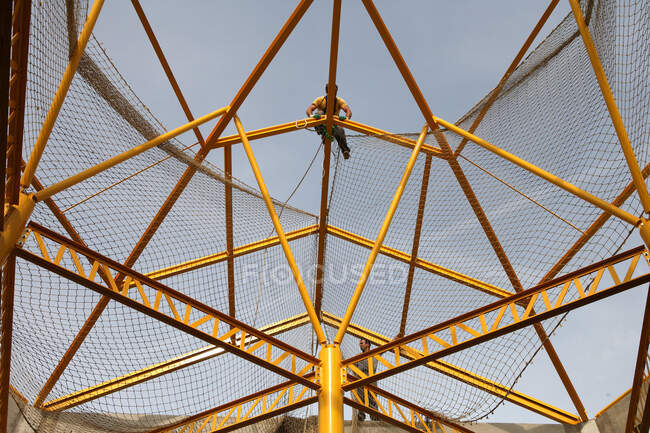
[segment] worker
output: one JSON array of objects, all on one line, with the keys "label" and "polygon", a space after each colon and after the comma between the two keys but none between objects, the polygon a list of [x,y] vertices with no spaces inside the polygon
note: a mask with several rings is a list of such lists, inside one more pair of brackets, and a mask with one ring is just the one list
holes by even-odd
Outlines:
[{"label": "worker", "polygon": [[[360,371],[366,375],[369,375],[369,363],[373,363],[371,356],[370,358],[364,359],[356,363],[355,365]],[[371,347],[371,344],[369,340],[365,338],[361,338],[359,342],[361,352],[364,353],[369,351]],[[378,405],[376,399],[368,389],[368,406],[372,409],[377,410]],[[356,389],[356,393],[362,401],[365,400],[365,387],[360,387]],[[357,416],[359,421],[365,421],[365,413],[359,409]],[[370,415],[371,420],[377,421],[380,419],[374,415]],[[370,384],[372,385],[376,385],[376,381]],[[376,372],[374,368],[372,372]]]},{"label": "worker", "polygon": [[[331,126],[333,127],[332,134],[328,134],[325,125],[316,125],[315,131],[323,138],[336,139],[338,145],[343,154],[345,160],[350,157],[350,150],[347,144],[347,140],[345,134],[344,129],[336,125]],[[318,119],[326,113],[328,85],[326,83],[325,88],[326,95],[316,98],[311,105],[307,108],[306,113],[308,117],[313,117]],[[336,116],[338,115],[340,120],[350,119],[352,114],[351,110],[347,104],[342,98],[336,97],[336,93],[339,87],[335,84],[335,94],[336,102],[333,115]],[[339,114],[342,109],[345,115]]]}]

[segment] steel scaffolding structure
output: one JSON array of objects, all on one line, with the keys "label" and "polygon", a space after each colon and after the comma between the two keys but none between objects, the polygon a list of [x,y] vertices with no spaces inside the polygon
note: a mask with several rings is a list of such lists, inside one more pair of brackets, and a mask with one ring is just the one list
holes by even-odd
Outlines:
[{"label": "steel scaffolding structure", "polygon": [[[32,151],[26,161],[22,160],[23,125],[31,7],[31,0],[15,0],[2,3],[2,134],[4,195],[0,257],[2,261],[2,332],[0,344],[0,433],[6,430],[12,343],[12,316],[17,257],[99,294],[100,299],[32,404],[46,411],[62,411],[225,354],[231,354],[284,377],[287,381],[151,431],[230,431],[317,402],[321,433],[342,433],[344,403],[412,432],[472,432],[469,428],[377,386],[376,381],[421,366],[562,423],[575,424],[588,420],[588,415],[543,326],[541,321],[650,282],[650,198],[646,184],[650,166],[640,167],[578,0],[568,0],[626,161],[631,182],[611,203],[474,134],[560,0],[552,0],[468,130],[435,116],[372,0],[361,0],[420,111],[424,126],[416,139],[335,116],[334,98],[328,99],[325,117],[298,120],[247,132],[236,113],[314,0],[301,0],[230,103],[206,115],[194,118],[138,0],[131,0],[189,122],[51,185],[41,185],[35,174],[104,2],[94,0]],[[330,132],[336,126],[377,138],[410,150],[410,156],[375,240],[328,223],[331,141],[325,136],[319,222],[296,230],[284,230],[249,141],[320,125]],[[525,290],[460,162],[464,148],[470,142],[604,211],[535,286]],[[56,202],[57,194],[116,166],[191,129],[201,147],[123,263],[88,247]],[[419,209],[425,208],[432,161],[446,162],[512,286],[512,291],[418,256],[423,224],[422,212],[416,216],[410,253],[385,244],[385,238],[420,154],[426,157],[419,190]],[[47,398],[110,302],[116,302],[204,341],[207,346],[54,399]],[[210,151],[224,148],[226,250],[144,273],[133,267]],[[575,407],[577,414],[552,406],[481,375],[444,361],[444,357],[529,326],[533,326]],[[236,319],[235,259],[281,245],[305,312],[259,328]],[[415,270],[439,276],[496,299],[493,303],[410,334],[406,329]],[[353,322],[353,317],[378,255],[406,264],[409,272],[400,316],[391,318],[400,326],[395,340]],[[233,237],[232,146],[242,143],[277,235],[237,246]],[[341,318],[323,309],[325,252],[328,236],[370,251],[361,275]],[[611,217],[622,220],[639,233],[645,245],[562,275],[563,267]],[[220,263],[227,265],[228,311],[221,311],[164,284],[163,280]],[[650,411],[639,397],[647,370],[649,313],[646,309],[627,426],[630,433],[636,424],[648,425]],[[317,236],[315,294],[312,300],[289,242],[310,236]],[[309,323],[321,348],[318,358],[275,337]],[[341,0],[333,0],[328,88],[333,95],[337,71]],[[41,202],[48,206],[68,234],[64,235],[29,220],[35,207]],[[340,347],[345,335],[368,339],[378,347],[344,360]],[[639,217],[621,208],[624,201],[635,193],[645,212]],[[462,140],[454,151],[441,127],[458,135]],[[210,134],[204,138],[197,126],[218,119]],[[237,135],[221,136],[231,121],[237,127]],[[602,276],[608,273],[614,284],[601,288]],[[336,329],[335,337],[329,340],[324,327]],[[625,275],[619,275],[613,265],[626,267]],[[357,366],[364,360],[370,369],[366,372]],[[424,143],[430,133],[437,145]]]}]

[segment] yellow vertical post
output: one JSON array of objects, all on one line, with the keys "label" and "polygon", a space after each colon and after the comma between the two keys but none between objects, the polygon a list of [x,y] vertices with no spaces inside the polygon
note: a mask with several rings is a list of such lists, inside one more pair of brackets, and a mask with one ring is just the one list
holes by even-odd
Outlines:
[{"label": "yellow vertical post", "polygon": [[341,361],[342,357],[339,345],[335,344],[326,344],[321,350],[319,354],[319,358],[321,362],[320,375],[321,386],[318,396],[318,409],[319,433],[343,433],[344,428],[343,415],[343,395],[341,379]]}]

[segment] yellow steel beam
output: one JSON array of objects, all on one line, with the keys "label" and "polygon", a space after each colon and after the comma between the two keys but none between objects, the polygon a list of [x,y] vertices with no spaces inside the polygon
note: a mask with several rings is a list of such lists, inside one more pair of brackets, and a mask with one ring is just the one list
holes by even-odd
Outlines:
[{"label": "yellow steel beam", "polygon": [[232,173],[232,146],[224,146],[224,170],[226,178],[226,182],[224,182],[225,202],[225,226],[227,262],[228,305],[229,316],[236,317],[235,286],[235,271],[233,251],[234,250],[233,215]]},{"label": "yellow steel beam", "polygon": [[333,112],[336,105],[336,79],[340,26],[341,0],[334,0],[333,5],[330,52],[327,91],[328,95],[325,114],[326,118],[325,129],[329,134],[322,134],[323,156],[319,218],[319,230],[317,246],[314,308],[317,316],[320,316],[322,306],[324,265],[326,244],[326,231],[328,219],[328,201],[331,154],[331,140],[333,121],[334,116],[338,114]]},{"label": "yellow steel beam", "polygon": [[[448,156],[448,162],[466,196],[507,275],[516,291],[521,291],[521,284],[509,260],[467,180],[450,147],[446,138],[439,128],[440,120],[434,117],[428,104],[381,17],[372,0],[362,0],[365,7],[409,89],[413,97],[445,156]],[[581,402],[553,347],[541,326],[536,324],[535,328],[556,369],[581,416],[585,422],[588,418]],[[640,232],[646,243],[650,246],[650,224],[640,226]]]},{"label": "yellow steel beam", "polygon": [[[382,140],[408,148],[413,149],[416,144],[416,140],[386,131],[354,121],[347,119],[343,121],[335,117],[334,123],[339,126],[354,131],[373,136]],[[420,152],[441,158],[445,157],[443,152],[440,148],[423,143]]]},{"label": "yellow steel beam", "polygon": [[[334,116],[333,123],[346,129],[375,137],[388,142],[412,149],[416,145],[416,140],[355,121],[348,119],[342,121]],[[318,119],[308,118],[245,132],[250,141],[307,128],[312,128],[326,122],[328,116],[322,116]],[[241,143],[241,137],[237,134],[222,137],[217,140],[212,148],[219,148],[227,145]],[[426,144],[422,144],[421,153],[430,154],[439,158],[444,158],[442,150],[440,148]]]},{"label": "yellow steel beam", "polygon": [[[419,268],[459,283],[487,294],[501,298],[507,297],[513,295],[513,293],[490,284],[468,276],[417,257],[414,261],[415,267]],[[327,230],[329,234],[366,248],[372,248],[373,241],[354,233],[329,225]],[[405,252],[383,245],[378,252],[381,254],[408,264],[412,262],[412,256]]]},{"label": "yellow steel beam", "polygon": [[40,160],[61,108],[85,49],[104,2],[104,0],[95,0],[90,10],[86,21],[71,55],[70,59],[42,126],[36,141],[31,155],[23,173],[21,180],[21,188],[26,188],[30,185]]},{"label": "yellow steel beam", "polygon": [[[150,278],[157,280],[161,280],[176,275],[191,271],[222,262],[227,260],[228,254],[227,250],[218,253],[191,260],[175,265],[150,272],[144,275]],[[252,253],[281,244],[279,236],[274,236],[266,239],[247,244],[234,249],[232,254],[234,258]],[[317,233],[318,229],[318,225],[312,225],[307,227],[289,232],[285,234],[287,241],[292,241],[298,239]]]},{"label": "yellow steel beam", "polygon": [[7,204],[4,209],[5,213],[4,218],[4,228],[0,233],[0,266],[4,265],[4,263],[23,233],[28,220],[32,213],[36,203],[35,203],[33,194],[20,193],[19,197],[19,201],[17,205],[11,204]]},{"label": "yellow steel beam", "polygon": [[[350,390],[359,386],[382,379],[520,329],[527,326],[632,288],[650,281],[650,262],[640,258],[647,253],[644,247],[637,247],[559,278],[436,325],[345,360],[341,363],[355,376],[359,378],[344,384],[344,390]],[[385,370],[363,373],[355,364],[371,358],[373,365],[383,365]],[[413,349],[421,350],[423,356],[411,360],[395,355]],[[599,288],[603,274],[607,271],[612,276],[613,285],[605,288]],[[628,265],[626,273],[622,278],[615,270],[614,265]],[[542,308],[543,312],[535,312],[534,305]],[[527,304],[525,308],[520,304]]]},{"label": "yellow steel beam", "polygon": [[264,420],[305,406],[316,402],[318,398],[313,391],[303,385],[292,382],[285,382],[234,401],[189,417],[167,426],[153,430],[147,433],[162,433],[185,432],[199,433],[210,432],[226,432],[241,428]]},{"label": "yellow steel beam", "polygon": [[[131,268],[135,263],[175,204],[203,161],[209,152],[209,146],[220,137],[230,117],[225,122],[223,116],[206,139],[206,146],[201,148],[194,157],[194,161],[187,168],[143,233],[124,263],[127,268]],[[251,74],[230,105],[234,107],[233,114],[246,97],[304,13],[313,0],[302,0],[288,19],[258,63]],[[38,401],[42,402],[50,391],[97,321],[108,304],[110,298],[105,296],[100,299],[80,330],[61,360],[39,396]],[[119,276],[120,282],[123,276]]]},{"label": "yellow steel beam", "polygon": [[[435,433],[439,432],[452,433],[474,433],[467,428],[444,418],[439,414],[423,408],[375,386],[367,385],[362,396],[353,388],[351,398],[344,398],[344,402],[349,406],[356,408],[373,416],[413,433]],[[376,408],[370,405],[371,398],[376,402]]]},{"label": "yellow steel beam", "polygon": [[650,196],[628,136],[619,111],[613,94],[609,85],[607,78],[579,4],[577,0],[569,0],[577,25],[583,40],[604,99],[621,146],[641,202],[646,213],[650,213]]},{"label": "yellow steel beam", "polygon": [[[264,333],[141,274],[134,271],[92,250],[34,223],[30,223],[29,227],[33,233],[36,245],[30,244],[32,248],[37,247],[37,253],[30,252],[23,248],[14,249],[18,256],[116,301],[187,333],[292,380],[313,387],[314,383],[297,374],[305,367],[312,367],[318,365],[318,359]],[[94,281],[100,268],[109,279],[108,288]],[[57,246],[56,256],[50,256],[43,238],[48,239],[48,243]],[[247,344],[246,336],[251,335],[259,338],[259,342]],[[132,281],[138,289],[130,289]],[[242,343],[238,345],[232,342],[238,339]],[[115,277],[121,274],[123,282]],[[86,260],[93,264],[84,266]]]},{"label": "yellow steel beam", "polygon": [[436,122],[457,134],[467,138],[478,145],[491,152],[542,178],[551,183],[580,198],[592,204],[633,225],[638,225],[641,221],[639,218],[611,204],[544,170],[500,148],[489,142],[466,131],[459,127],[440,118],[433,116]]},{"label": "yellow steel beam", "polygon": [[44,200],[61,191],[85,180],[103,171],[110,169],[116,165],[142,153],[181,134],[225,113],[229,110],[229,106],[225,106],[177,128],[162,134],[155,138],[111,158],[70,177],[39,191],[36,195],[36,200]]},{"label": "yellow steel beam", "polygon": [[262,176],[247,138],[243,127],[239,119],[235,114],[234,121],[237,129],[241,137],[242,142],[259,187],[275,229],[278,236],[301,297],[310,319],[318,340],[321,345],[326,344],[326,338],[319,321],[299,270],[296,263],[272,201]]},{"label": "yellow steel beam", "polygon": [[[325,123],[326,117],[324,116],[319,119],[309,118],[296,120],[294,121],[255,130],[247,131],[246,135],[249,140],[250,141],[276,135],[308,128],[312,128],[318,125]],[[211,148],[219,148],[234,144],[241,143],[241,137],[237,134],[220,137]]]},{"label": "yellow steel beam", "polygon": [[415,264],[418,254],[421,231],[428,188],[432,156],[427,154],[425,161],[424,169],[421,184],[418,211],[416,216],[416,220],[412,244],[411,259],[409,263],[409,268],[408,272],[399,330],[397,335],[400,337],[404,336],[408,315],[412,287],[414,278]]},{"label": "yellow steel beam", "polygon": [[[560,423],[575,424],[582,422],[578,416],[548,404],[489,379],[441,360],[434,360],[425,364],[426,367],[441,373],[479,389],[539,414]],[[376,346],[381,346],[390,343],[392,339],[352,323],[348,327],[347,333],[358,338],[364,338]],[[400,351],[400,356],[413,360],[424,356],[423,351],[410,347],[402,347]],[[322,316],[324,324],[337,328],[341,322],[341,318],[327,312],[323,312]]]},{"label": "yellow steel beam", "polygon": [[[50,411],[57,411],[66,410],[98,398],[161,376],[215,357],[227,353],[224,349],[213,345],[209,345],[178,356],[160,363],[153,364],[144,368],[58,398],[42,404],[41,408]],[[308,316],[304,313],[258,329],[271,337],[291,330],[309,323]],[[258,337],[249,334],[245,339],[245,345],[249,346],[260,341]],[[235,340],[236,346],[241,344],[240,337]]]},{"label": "yellow steel beam", "polygon": [[14,1],[15,7],[11,19],[14,23],[8,26],[12,28],[11,45],[11,56],[6,58],[10,66],[9,97],[8,133],[6,137],[6,184],[3,176],[4,188],[0,189],[1,193],[5,195],[4,199],[11,204],[17,204],[19,200],[20,183],[22,162],[26,89],[28,77],[29,47],[29,42],[32,4],[31,0]]},{"label": "yellow steel beam", "polygon": [[319,371],[319,380],[321,387],[318,393],[318,423],[319,433],[344,433],[343,410],[343,395],[342,386],[341,363],[342,355],[339,345],[335,344],[326,344],[321,349],[319,356],[321,363]]},{"label": "yellow steel beam", "polygon": [[415,146],[412,152],[383,222],[382,226],[372,248],[365,265],[358,283],[350,300],[341,324],[334,339],[335,343],[340,344],[360,298],[377,256],[378,255],[389,227],[413,168],[427,133],[429,127],[425,126],[422,130]]},{"label": "yellow steel beam", "polygon": [[15,272],[16,262],[16,255],[12,252],[8,257],[3,269],[0,283],[2,287],[2,291],[0,294],[0,317],[1,321],[0,326],[0,432],[5,433],[7,426],[10,385],[10,378],[11,370],[13,322]]}]

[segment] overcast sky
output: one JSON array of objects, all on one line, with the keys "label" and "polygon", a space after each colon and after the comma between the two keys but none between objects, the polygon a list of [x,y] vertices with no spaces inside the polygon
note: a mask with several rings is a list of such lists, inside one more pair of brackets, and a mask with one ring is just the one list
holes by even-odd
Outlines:
[{"label": "overcast sky", "polygon": [[[495,86],[549,2],[545,0],[435,1],[416,0],[400,1],[376,0],[377,6],[435,115],[453,122]],[[228,104],[294,8],[297,0],[184,1],[142,0],[142,4],[195,118]],[[591,417],[631,385],[646,289],[640,287],[574,312],[552,340]],[[343,1],[337,80],[340,94],[351,105],[355,120],[393,132],[417,132],[425,123],[360,1]],[[302,119],[306,108],[314,98],[322,94],[328,70],[332,1],[319,0],[310,8],[238,112],[246,130]],[[133,90],[169,130],[187,122],[129,0],[107,1],[95,29],[96,36]],[[320,138],[312,132],[302,131],[253,142],[252,145],[272,196],[284,200],[304,173],[319,144]],[[515,388],[571,412],[576,412],[545,354],[539,355]],[[320,197],[320,157],[290,204],[317,214]],[[513,422],[549,422],[545,418],[506,403],[488,421]],[[252,186],[256,184],[241,146],[234,146],[234,175]],[[568,2],[562,1],[541,34],[546,35],[569,11]],[[207,158],[222,167],[222,150],[216,150]],[[180,137],[187,145],[193,142],[195,136],[187,134]],[[212,127],[212,122],[202,129],[205,136]],[[640,245],[637,236],[629,246]],[[231,125],[225,134],[235,133]]]}]

